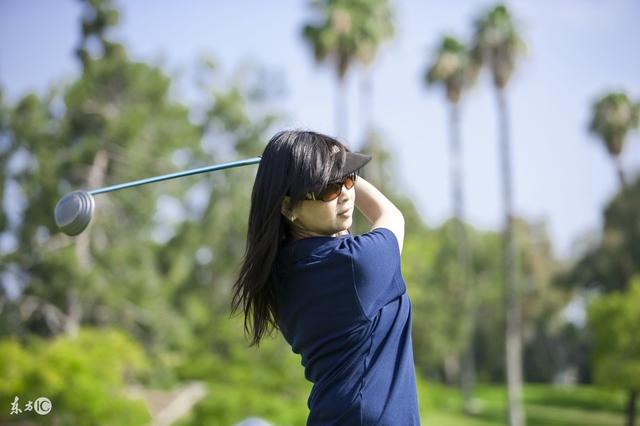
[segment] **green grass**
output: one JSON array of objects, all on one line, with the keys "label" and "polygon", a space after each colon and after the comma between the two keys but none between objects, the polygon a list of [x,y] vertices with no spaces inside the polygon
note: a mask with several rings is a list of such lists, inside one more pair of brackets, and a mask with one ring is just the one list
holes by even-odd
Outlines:
[{"label": "green grass", "polygon": [[[581,386],[573,388],[559,388],[548,385],[525,385],[524,393],[525,409],[528,426],[576,426],[580,425],[599,426],[616,426],[625,424],[623,411],[625,396],[624,392],[607,390],[588,386]],[[418,388],[422,421],[424,425],[447,426],[503,426],[506,422],[506,390],[504,386],[492,385],[480,385],[475,388],[474,397],[475,414],[471,416],[463,414],[462,403],[459,390],[432,383],[420,383]]]}]

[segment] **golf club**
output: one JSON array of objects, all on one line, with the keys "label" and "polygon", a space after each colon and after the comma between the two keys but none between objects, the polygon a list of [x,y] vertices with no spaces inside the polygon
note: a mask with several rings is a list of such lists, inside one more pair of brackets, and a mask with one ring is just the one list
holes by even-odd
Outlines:
[{"label": "golf club", "polygon": [[59,200],[55,208],[55,221],[57,226],[66,234],[72,236],[80,234],[88,225],[94,213],[95,205],[94,195],[105,193],[138,186],[160,181],[209,172],[259,163],[262,158],[259,156],[248,159],[214,165],[158,176],[86,191],[76,191],[69,193]]}]

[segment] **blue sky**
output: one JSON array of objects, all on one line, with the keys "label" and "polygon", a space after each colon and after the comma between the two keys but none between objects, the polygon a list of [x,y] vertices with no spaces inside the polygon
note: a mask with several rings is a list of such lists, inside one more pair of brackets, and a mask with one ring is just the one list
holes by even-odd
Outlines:
[{"label": "blue sky", "polygon": [[[618,186],[613,166],[601,144],[586,132],[592,101],[607,91],[621,89],[640,101],[640,2],[633,0],[548,0],[532,1],[507,1],[529,47],[528,55],[519,63],[508,92],[512,126],[515,211],[532,222],[544,221],[553,240],[556,255],[567,258],[581,237],[601,226],[601,210]],[[112,37],[126,44],[133,58],[159,64],[171,73],[187,73],[203,53],[213,54],[228,73],[245,60],[251,60],[283,76],[288,90],[278,106],[289,115],[283,126],[309,128],[331,134],[335,132],[334,118],[335,80],[329,67],[314,65],[310,51],[300,38],[300,27],[311,16],[307,1],[262,2],[257,0],[230,2],[151,0],[119,3],[123,21]],[[422,76],[438,39],[446,33],[465,39],[471,35],[471,22],[476,15],[494,2],[480,0],[422,1],[394,1],[397,31],[395,38],[383,46],[373,67],[374,98],[372,107],[374,120],[386,143],[395,154],[395,169],[407,194],[413,197],[426,223],[434,227],[451,215],[447,114],[442,91],[424,88]],[[0,84],[11,102],[32,90],[42,94],[50,85],[68,82],[79,70],[72,52],[78,40],[79,1],[63,0],[53,2],[29,0],[19,1],[0,0]],[[495,102],[487,74],[464,100],[462,113],[466,209],[468,221],[480,229],[498,229],[502,223]],[[360,146],[362,137],[359,100],[360,70],[356,68],[348,75],[349,131],[346,140],[353,150]],[[628,175],[640,173],[640,138],[637,132],[630,136],[622,159]],[[184,82],[174,88],[175,95],[189,99],[189,92]]]}]

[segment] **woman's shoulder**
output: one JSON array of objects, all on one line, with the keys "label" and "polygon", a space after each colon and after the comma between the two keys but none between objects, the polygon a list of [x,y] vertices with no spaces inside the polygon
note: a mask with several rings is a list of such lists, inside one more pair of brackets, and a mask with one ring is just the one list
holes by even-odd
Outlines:
[{"label": "woman's shoulder", "polygon": [[350,233],[338,236],[314,236],[286,242],[280,245],[277,256],[279,264],[291,264],[305,260],[316,261],[333,257],[344,257],[373,260],[376,255],[385,256],[399,255],[397,247],[397,241],[393,232],[386,228],[380,227],[362,234],[354,234]]},{"label": "woman's shoulder", "polygon": [[390,229],[382,227],[377,227],[365,233],[351,236],[351,238],[345,241],[349,244],[351,244],[353,249],[359,250],[363,250],[388,247],[392,248],[397,246],[397,239],[394,233]]},{"label": "woman's shoulder", "polygon": [[313,236],[291,241],[286,241],[281,244],[278,249],[277,258],[280,263],[286,264],[295,263],[307,258],[320,258],[327,257],[340,248],[341,244],[348,235],[338,236],[339,237],[325,236]]}]

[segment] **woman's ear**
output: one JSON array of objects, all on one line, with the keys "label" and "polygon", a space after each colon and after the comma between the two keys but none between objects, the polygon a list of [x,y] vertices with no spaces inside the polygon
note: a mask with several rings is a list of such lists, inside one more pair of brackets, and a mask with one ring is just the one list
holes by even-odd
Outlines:
[{"label": "woman's ear", "polygon": [[284,196],[281,206],[281,212],[287,219],[291,220],[293,213],[291,206],[291,198],[288,196]]},{"label": "woman's ear", "polygon": [[281,212],[287,219],[293,223],[296,219],[294,212],[293,214],[293,209],[291,205],[291,200],[289,196],[285,196],[283,199],[281,206]]}]

